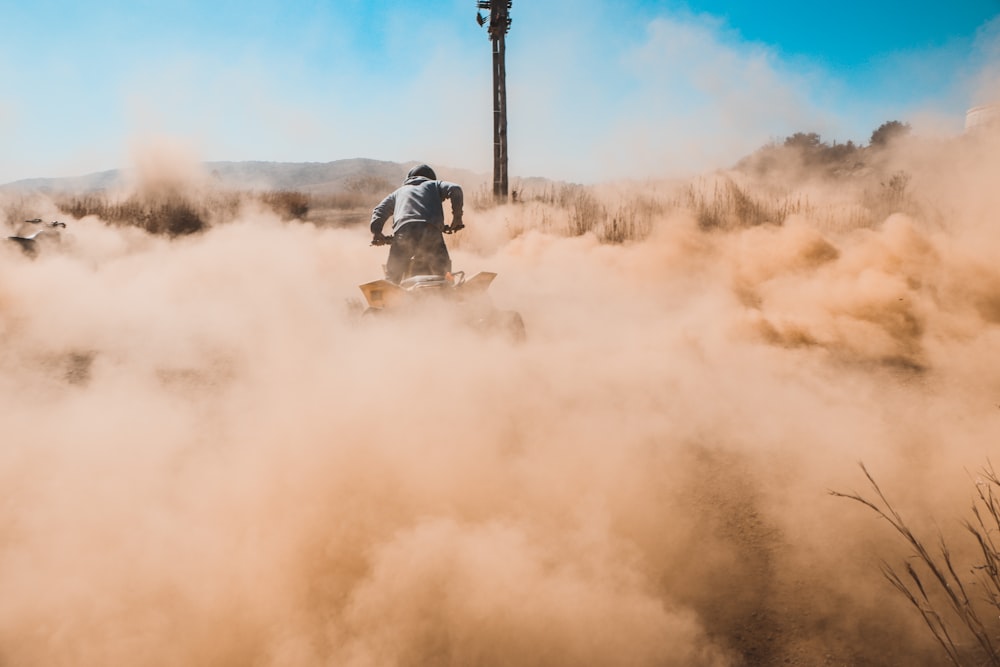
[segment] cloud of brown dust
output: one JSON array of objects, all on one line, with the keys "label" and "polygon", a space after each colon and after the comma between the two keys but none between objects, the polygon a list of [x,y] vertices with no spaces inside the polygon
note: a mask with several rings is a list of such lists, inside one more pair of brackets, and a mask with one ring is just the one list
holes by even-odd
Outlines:
[{"label": "cloud of brown dust", "polygon": [[[359,322],[345,305],[385,260],[361,229],[316,228],[247,211],[235,222],[172,241],[88,219],[72,222],[64,249],[31,260],[6,247],[0,261],[0,664],[25,665],[261,665],[586,664],[655,665],[818,664],[823,658],[851,664],[939,664],[939,655],[878,572],[878,558],[900,552],[873,516],[826,491],[862,486],[856,461],[863,460],[920,528],[936,520],[947,534],[972,501],[966,470],[982,465],[1000,434],[1000,242],[995,231],[1000,165],[994,145],[955,142],[944,149],[911,142],[892,155],[907,172],[915,208],[867,226],[835,226],[806,212],[777,225],[704,231],[684,208],[664,209],[645,242],[610,245],[545,232],[566,212],[537,202],[472,213],[452,252],[457,269],[498,271],[493,300],[523,313],[530,337],[520,346],[434,321]],[[813,181],[811,201],[840,207],[844,191]]]}]

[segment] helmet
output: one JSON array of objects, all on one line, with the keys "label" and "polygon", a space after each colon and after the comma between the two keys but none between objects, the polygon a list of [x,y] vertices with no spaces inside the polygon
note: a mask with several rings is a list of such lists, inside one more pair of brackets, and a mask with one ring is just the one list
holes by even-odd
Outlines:
[{"label": "helmet", "polygon": [[419,164],[410,170],[407,175],[407,179],[415,177],[423,177],[432,180],[437,180],[436,174],[431,167],[425,164]]}]

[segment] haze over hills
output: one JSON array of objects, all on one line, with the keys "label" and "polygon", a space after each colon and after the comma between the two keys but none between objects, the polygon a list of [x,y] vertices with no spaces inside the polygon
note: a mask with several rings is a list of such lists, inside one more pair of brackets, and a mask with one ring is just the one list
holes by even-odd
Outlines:
[{"label": "haze over hills", "polygon": [[[202,163],[205,176],[223,188],[261,190],[292,190],[316,194],[330,194],[356,189],[359,184],[378,184],[383,181],[385,187],[398,185],[416,162],[401,163],[360,158],[354,158],[321,163],[310,162],[226,161]],[[126,187],[136,179],[136,169],[115,169],[72,177],[38,178],[20,180],[0,186],[1,191],[82,194],[118,190]],[[456,181],[470,189],[488,181],[488,176],[465,170],[442,167],[436,167],[439,178]]]}]

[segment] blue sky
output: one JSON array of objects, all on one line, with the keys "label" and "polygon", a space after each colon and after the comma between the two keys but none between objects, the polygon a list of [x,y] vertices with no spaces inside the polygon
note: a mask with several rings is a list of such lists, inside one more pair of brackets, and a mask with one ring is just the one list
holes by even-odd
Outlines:
[{"label": "blue sky", "polygon": [[[0,182],[39,176],[75,175],[132,164],[144,152],[166,144],[202,160],[326,161],[357,156],[398,161],[416,160],[489,172],[492,162],[490,47],[484,31],[475,23],[475,0],[368,0],[124,1],[0,0]],[[904,120],[926,133],[960,133],[966,108],[1000,98],[1000,0],[963,0],[953,3],[843,0],[832,7],[782,0],[735,3],[712,0],[623,2],[608,0],[514,0],[508,50],[510,171],[513,178],[536,175],[580,181],[684,175],[728,164],[767,141],[799,131],[818,131],[826,140],[865,142],[883,120]]]}]

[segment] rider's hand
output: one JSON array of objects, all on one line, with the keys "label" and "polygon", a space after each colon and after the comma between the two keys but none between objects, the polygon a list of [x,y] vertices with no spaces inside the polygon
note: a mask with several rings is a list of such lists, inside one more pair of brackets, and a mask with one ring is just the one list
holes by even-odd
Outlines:
[{"label": "rider's hand", "polygon": [[379,232],[374,234],[372,240],[371,245],[375,246],[379,246],[387,244],[387,239],[383,234]]}]

